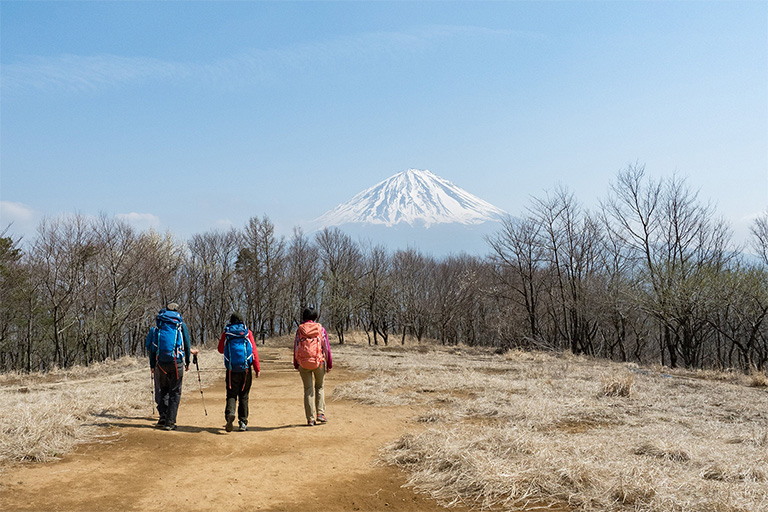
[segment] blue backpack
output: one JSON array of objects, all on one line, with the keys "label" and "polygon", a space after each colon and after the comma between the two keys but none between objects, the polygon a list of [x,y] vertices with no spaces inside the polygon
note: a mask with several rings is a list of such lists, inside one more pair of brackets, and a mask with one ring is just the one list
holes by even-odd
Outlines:
[{"label": "blue backpack", "polygon": [[175,362],[183,359],[184,355],[184,347],[182,329],[182,318],[179,312],[166,310],[160,312],[156,318],[156,335],[154,346],[157,361],[163,363]]},{"label": "blue backpack", "polygon": [[253,348],[248,337],[248,330],[244,324],[232,324],[226,326],[225,331],[226,338],[225,342],[224,355],[225,366],[228,370],[241,372],[247,370],[253,364]]}]

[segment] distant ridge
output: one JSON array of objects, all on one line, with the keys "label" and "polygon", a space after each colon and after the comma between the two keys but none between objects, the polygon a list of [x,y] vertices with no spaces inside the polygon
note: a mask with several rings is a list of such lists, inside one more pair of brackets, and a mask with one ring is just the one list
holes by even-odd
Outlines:
[{"label": "distant ridge", "polygon": [[347,224],[375,224],[389,227],[401,224],[430,226],[434,224],[459,224],[468,225],[500,220],[507,213],[500,209],[427,170],[409,169],[393,176],[357,194],[349,201],[339,205],[316,219],[315,223],[322,228]]}]

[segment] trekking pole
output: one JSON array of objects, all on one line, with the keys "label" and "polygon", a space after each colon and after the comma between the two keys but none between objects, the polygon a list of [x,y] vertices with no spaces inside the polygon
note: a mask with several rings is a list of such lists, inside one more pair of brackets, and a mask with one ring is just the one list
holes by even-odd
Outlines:
[{"label": "trekking pole", "polygon": [[207,417],[207,410],[205,404],[204,397],[201,380],[197,354],[194,354],[193,359],[193,361],[196,367],[197,371],[198,379],[202,401],[203,406],[204,408],[205,414]]},{"label": "trekking pole", "polygon": [[155,412],[155,396],[154,375],[154,369],[151,369],[151,376],[152,396],[151,394],[152,402],[152,413],[154,416]]}]

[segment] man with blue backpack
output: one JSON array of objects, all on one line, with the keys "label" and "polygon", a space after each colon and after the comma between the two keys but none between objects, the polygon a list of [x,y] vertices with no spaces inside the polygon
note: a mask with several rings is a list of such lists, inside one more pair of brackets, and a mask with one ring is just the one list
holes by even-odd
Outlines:
[{"label": "man with blue backpack", "polygon": [[191,348],[191,338],[187,327],[178,311],[178,303],[169,303],[166,308],[161,309],[156,318],[156,326],[151,328],[145,341],[154,380],[155,396],[159,418],[156,426],[165,430],[177,430],[176,419],[181,396],[183,375],[185,370],[189,370],[190,360],[190,355],[196,355],[200,351]]},{"label": "man with blue backpack", "polygon": [[260,374],[260,364],[255,341],[252,332],[246,327],[242,316],[238,313],[232,313],[218,344],[218,352],[224,355],[224,360],[227,371],[225,382],[226,386],[226,401],[225,414],[226,424],[225,431],[232,432],[236,410],[240,431],[247,431],[249,408],[249,393],[254,375],[257,379]]}]

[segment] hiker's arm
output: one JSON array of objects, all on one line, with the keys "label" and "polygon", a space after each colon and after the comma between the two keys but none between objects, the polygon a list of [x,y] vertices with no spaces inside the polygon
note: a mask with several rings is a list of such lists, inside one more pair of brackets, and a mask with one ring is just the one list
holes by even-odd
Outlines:
[{"label": "hiker's arm", "polygon": [[151,370],[154,369],[156,356],[155,356],[153,340],[155,336],[155,328],[151,328],[149,331],[145,340],[145,347],[147,352]]},{"label": "hiker's arm", "polygon": [[253,362],[252,362],[254,369],[255,373],[255,377],[258,378],[260,374],[260,365],[257,347],[253,334],[249,329],[248,331],[248,338],[250,343],[251,343],[253,355]]},{"label": "hiker's arm", "polygon": [[299,339],[299,334],[297,330],[297,332],[294,340],[293,355],[293,364],[295,369],[298,370],[299,366],[298,361],[296,357],[296,351]]},{"label": "hiker's arm", "polygon": [[224,349],[226,337],[226,333],[224,332],[223,332],[220,338],[218,346],[218,352],[222,354],[224,353]]},{"label": "hiker's arm", "polygon": [[330,372],[332,368],[332,359],[328,337],[327,332],[323,326],[323,344],[324,342],[323,350],[325,351],[326,361],[326,372]]},{"label": "hiker's arm", "polygon": [[182,328],[182,334],[184,346],[185,367],[188,371],[190,364],[191,344],[191,340],[189,332],[186,323],[182,322],[181,324]]}]

